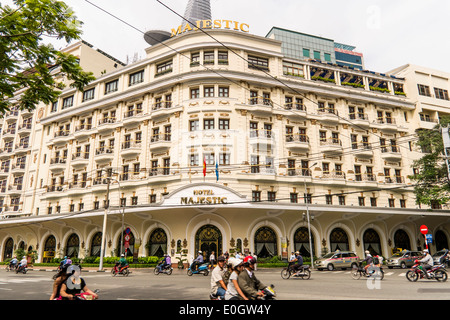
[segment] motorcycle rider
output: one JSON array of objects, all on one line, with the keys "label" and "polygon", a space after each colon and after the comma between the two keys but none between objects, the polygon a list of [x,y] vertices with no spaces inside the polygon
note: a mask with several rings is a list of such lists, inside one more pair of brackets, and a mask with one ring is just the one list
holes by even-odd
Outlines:
[{"label": "motorcycle rider", "polygon": [[171,259],[170,255],[166,253],[164,256],[163,260],[160,262],[163,262],[159,265],[158,266],[160,272],[161,272],[169,266],[171,266]]},{"label": "motorcycle rider", "polygon": [[263,297],[264,295],[260,290],[264,289],[265,285],[258,280],[255,275],[254,270],[254,266],[257,260],[253,256],[249,256],[244,259],[244,270],[239,273],[238,280],[238,284],[240,288],[244,294],[247,298],[253,300],[259,297]]},{"label": "motorcycle rider", "polygon": [[18,266],[18,270],[20,271],[21,270],[27,266],[27,261],[26,256],[23,256],[23,257]]},{"label": "motorcycle rider", "polygon": [[72,260],[70,259],[70,255],[69,257],[65,256],[63,261],[62,262],[62,266],[70,265],[72,264]]},{"label": "motorcycle rider", "polygon": [[88,293],[93,296],[94,299],[98,299],[98,295],[90,290],[87,286],[85,280],[81,276],[81,267],[76,265],[71,265],[66,272],[70,275],[67,279],[62,285],[60,290],[60,294],[63,300],[75,300],[75,295],[84,292]]},{"label": "motorcycle rider", "polygon": [[17,267],[18,260],[16,256],[15,255],[11,261],[10,261],[9,265],[11,270],[14,269],[18,268]]},{"label": "motorcycle rider", "polygon": [[432,256],[429,254],[429,250],[427,249],[423,249],[424,257],[418,262],[423,263],[423,268],[425,272],[427,279],[431,278],[430,277],[428,273],[431,268],[432,268],[434,264]]},{"label": "motorcycle rider", "polygon": [[124,255],[125,254],[121,254],[121,258],[119,260],[119,268],[120,266],[119,272],[122,272],[128,265],[128,263]]},{"label": "motorcycle rider", "polygon": [[226,284],[225,283],[224,278],[225,272],[228,270],[225,268],[226,262],[226,258],[222,255],[218,257],[218,258],[216,267],[213,270],[211,274],[211,294],[212,296],[216,296],[220,298],[223,298],[226,292],[227,288]]},{"label": "motorcycle rider", "polygon": [[192,271],[196,271],[198,266],[200,266],[204,261],[202,253],[202,251],[198,251],[198,255],[196,259],[194,259],[193,264],[192,262],[191,269]]},{"label": "motorcycle rider", "polygon": [[295,254],[295,258],[291,261],[294,263],[293,268],[294,271],[299,272],[303,265],[303,258],[298,250],[297,252],[296,250]]},{"label": "motorcycle rider", "polygon": [[364,267],[366,273],[368,274],[367,269],[372,266],[373,266],[373,259],[372,255],[371,255],[369,250],[367,250],[365,251],[366,257],[361,263],[366,262],[366,265]]}]

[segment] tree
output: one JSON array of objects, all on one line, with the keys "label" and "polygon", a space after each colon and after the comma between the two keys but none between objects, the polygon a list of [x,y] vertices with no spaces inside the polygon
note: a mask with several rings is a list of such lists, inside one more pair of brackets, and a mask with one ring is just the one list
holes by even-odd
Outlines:
[{"label": "tree", "polygon": [[[58,51],[50,44],[44,44],[44,38],[64,39],[67,43],[80,39],[82,22],[78,21],[74,13],[63,1],[49,0],[13,0],[14,6],[3,6],[0,2],[0,113],[8,111],[13,103],[18,105],[19,109],[33,111],[40,101],[48,105],[55,101],[65,86],[61,80],[56,80],[51,74],[53,67],[60,67],[61,79],[65,78],[71,82],[70,86],[82,91],[84,86],[96,79],[91,72],[84,72],[80,66],[76,57],[72,55]],[[16,101],[11,101],[14,96]]]},{"label": "tree", "polygon": [[416,181],[417,183],[414,190],[417,204],[424,204],[429,206],[442,205],[450,202],[450,185],[448,175],[447,166],[444,157],[444,148],[441,130],[441,127],[445,127],[449,125],[450,121],[450,116],[443,116],[440,120],[440,124],[431,130],[417,130],[417,134],[419,138],[417,144],[425,154],[421,159],[414,161],[413,168],[416,169],[414,175],[410,176],[411,180]]}]

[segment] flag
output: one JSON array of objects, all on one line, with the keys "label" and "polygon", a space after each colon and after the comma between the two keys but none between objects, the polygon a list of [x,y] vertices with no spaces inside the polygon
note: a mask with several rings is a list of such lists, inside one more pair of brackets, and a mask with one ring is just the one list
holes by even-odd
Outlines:
[{"label": "flag", "polygon": [[219,177],[219,171],[218,162],[216,159],[216,167],[215,171],[216,175],[216,180],[218,183]]},{"label": "flag", "polygon": [[206,160],[204,156],[203,163],[203,170],[204,180],[206,176]]}]

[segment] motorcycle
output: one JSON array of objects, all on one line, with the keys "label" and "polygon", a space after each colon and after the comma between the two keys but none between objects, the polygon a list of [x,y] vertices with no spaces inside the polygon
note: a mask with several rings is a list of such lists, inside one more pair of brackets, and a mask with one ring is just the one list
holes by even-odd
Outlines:
[{"label": "motorcycle", "polygon": [[173,269],[171,265],[167,265],[163,268],[161,268],[161,267],[163,263],[162,262],[156,266],[154,270],[154,274],[157,275],[160,273],[164,273],[171,276]]},{"label": "motorcycle", "polygon": [[187,275],[190,276],[191,276],[194,274],[203,274],[204,276],[208,276],[209,272],[208,265],[208,263],[201,264],[203,265],[198,266],[197,270],[192,270],[192,263],[190,266],[187,271]]},{"label": "motorcycle", "polygon": [[299,277],[306,280],[310,279],[311,275],[310,265],[304,265],[297,271],[295,271],[294,267],[296,266],[293,264],[289,264],[289,266],[285,268],[281,271],[281,277],[286,280],[290,278],[291,276],[295,277]]},{"label": "motorcycle", "polygon": [[[94,300],[94,296],[89,293],[83,292],[84,293],[76,294],[75,295],[75,300]],[[99,290],[97,289],[93,291],[95,292],[93,293],[98,294]]]},{"label": "motorcycle", "polygon": [[127,276],[132,272],[129,271],[129,267],[127,264],[125,267],[121,268],[119,262],[116,262],[114,267],[112,268],[111,272],[113,276],[116,276],[118,274],[122,275]]},{"label": "motorcycle", "polygon": [[[448,276],[445,270],[445,268],[444,264],[440,264],[436,266],[434,266],[429,272],[425,271],[421,265],[419,260],[415,260],[414,263],[415,263],[411,268],[406,274],[406,278],[410,281],[412,282],[416,282],[419,278],[422,279],[434,279],[438,281],[439,282],[443,282],[447,281]],[[427,276],[428,273],[428,278]]]},{"label": "motorcycle", "polygon": [[263,295],[264,296],[256,298],[259,300],[275,300],[276,294],[276,293],[274,289],[275,286],[272,284],[259,291],[263,293]]},{"label": "motorcycle", "polygon": [[21,265],[17,267],[15,271],[17,273],[15,274],[21,273],[26,274],[28,270],[27,267],[27,265]]},{"label": "motorcycle", "polygon": [[14,263],[10,263],[6,266],[6,270],[8,273],[11,269],[11,271],[16,271],[18,267],[18,263],[12,264]]},{"label": "motorcycle", "polygon": [[384,272],[381,264],[376,265],[368,267],[367,269],[363,268],[361,262],[358,267],[354,267],[351,272],[351,275],[353,279],[357,280],[361,278],[362,277],[370,278],[382,280],[384,279]]}]

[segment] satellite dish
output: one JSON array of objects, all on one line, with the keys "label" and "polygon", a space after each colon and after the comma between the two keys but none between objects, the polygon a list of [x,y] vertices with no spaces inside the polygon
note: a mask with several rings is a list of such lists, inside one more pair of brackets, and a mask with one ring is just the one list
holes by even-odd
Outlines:
[{"label": "satellite dish", "polygon": [[149,44],[153,46],[153,45],[158,44],[170,38],[171,34],[171,33],[166,31],[160,30],[149,30],[151,31],[147,31],[144,35],[144,40]]}]

